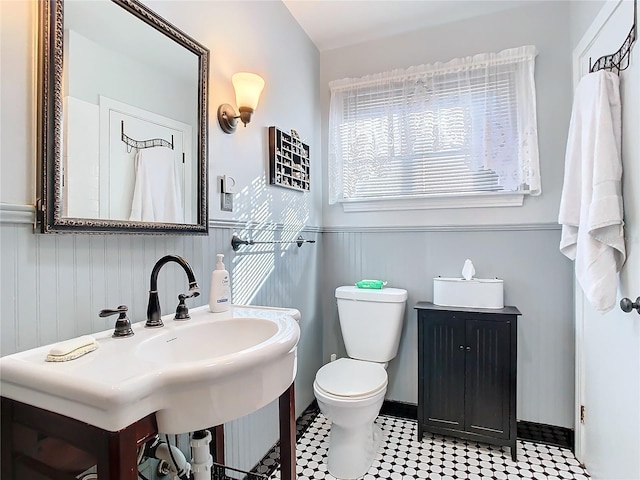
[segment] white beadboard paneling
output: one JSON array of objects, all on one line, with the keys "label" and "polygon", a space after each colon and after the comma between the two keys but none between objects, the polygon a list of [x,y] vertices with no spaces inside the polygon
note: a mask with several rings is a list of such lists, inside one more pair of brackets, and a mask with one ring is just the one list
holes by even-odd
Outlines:
[{"label": "white beadboard paneling", "polygon": [[104,236],[104,249],[103,253],[105,262],[104,266],[105,284],[105,308],[111,308],[121,304],[126,303],[127,299],[122,294],[120,287],[120,280],[121,272],[119,258],[119,253],[118,236]]},{"label": "white beadboard paneling", "polygon": [[483,231],[475,228],[446,230],[389,232],[385,228],[381,231],[324,233],[323,292],[324,341],[323,360],[328,361],[330,353],[345,355],[338,319],[334,291],[337,286],[351,284],[363,278],[375,278],[388,281],[390,286],[408,289],[407,311],[398,355],[389,365],[388,399],[412,403],[417,403],[417,327],[414,306],[417,301],[432,301],[432,279],[437,275],[459,277],[465,258],[473,259],[478,278],[497,277],[505,280],[505,304],[515,305],[522,311],[518,331],[518,419],[572,428],[573,422],[573,337],[572,264],[558,253],[560,230],[543,227],[539,230],[527,227],[520,229],[500,229]]},{"label": "white beadboard paneling", "polygon": [[74,286],[73,306],[75,325],[75,335],[81,335],[82,332],[93,331],[93,319],[97,317],[98,309],[95,305],[92,288],[92,277],[93,263],[91,247],[90,236],[86,235],[75,235],[73,252],[74,256],[73,264]]},{"label": "white beadboard paneling", "polygon": [[[38,273],[39,269],[37,239],[33,234],[26,238],[21,232],[30,232],[31,228],[29,225],[23,225],[15,229],[12,236],[14,240],[13,246],[15,253],[7,252],[15,258],[14,282],[15,320],[17,327],[17,333],[14,343],[14,349],[23,349],[35,347],[38,343],[38,327],[33,325],[25,324],[20,320],[26,316],[35,318],[39,313],[38,302],[35,301],[35,296],[39,283]],[[3,262],[2,269],[2,277],[5,275]],[[3,245],[3,253],[5,253],[5,245]],[[4,338],[4,327],[2,331]]]},{"label": "white beadboard paneling", "polygon": [[[148,289],[148,284],[150,272],[145,263],[145,236],[130,236],[130,243],[131,265],[130,274],[130,287],[132,292]],[[133,295],[130,300],[128,305],[130,314],[130,319],[141,320],[145,318],[147,302],[147,298],[143,295]],[[132,317],[131,313],[135,313],[136,317]]]},{"label": "white beadboard paneling", "polygon": [[[124,235],[116,237],[118,241],[117,248],[118,253],[119,289],[118,298],[122,298],[127,307],[131,309],[134,299],[138,300],[138,296],[130,295],[134,291],[133,286],[134,282],[132,276],[136,270],[134,266],[136,262],[133,256],[133,250],[134,236]],[[110,320],[115,321],[118,316],[112,316]],[[112,306],[117,307],[119,303]]]},{"label": "white beadboard paneling", "polygon": [[[278,429],[278,402],[276,401],[249,415],[225,424],[225,456],[226,464],[247,471],[251,469],[265,454],[279,438]],[[240,475],[234,478],[244,478]]]},{"label": "white beadboard paneling", "polygon": [[75,236],[59,236],[57,239],[57,246],[55,270],[55,290],[58,304],[57,315],[57,338],[72,338],[77,336],[77,325],[80,320],[75,311],[75,301],[78,295],[77,288],[77,281],[75,273]]},{"label": "white beadboard paneling", "polygon": [[[420,300],[432,300],[432,278],[437,275],[458,276],[465,259],[473,259],[479,277],[497,276],[505,280],[505,303],[518,306],[523,313],[519,326],[519,364],[518,413],[519,419],[570,427],[572,423],[573,381],[571,263],[558,254],[559,229],[547,225],[481,229],[406,229],[402,230],[332,231],[320,235],[316,228],[302,233],[305,238],[316,239],[317,244],[243,246],[238,253],[230,250],[230,234],[237,229],[247,238],[295,238],[297,232],[281,232],[273,226],[242,231],[235,225],[212,228],[208,237],[194,236],[183,237],[136,235],[34,235],[30,224],[17,221],[0,222],[2,274],[2,354],[113,327],[114,319],[99,319],[98,310],[124,303],[130,307],[131,321],[145,320],[151,268],[160,257],[171,252],[184,256],[192,264],[203,294],[189,303],[193,306],[206,304],[216,252],[225,254],[225,262],[234,283],[235,270],[245,260],[250,268],[243,275],[261,275],[252,303],[296,307],[302,312],[296,399],[298,413],[313,400],[312,382],[320,363],[328,361],[330,353],[344,354],[334,295],[335,288],[365,278],[381,278],[410,292],[399,355],[389,364],[389,399],[415,403],[417,399],[416,372],[417,368],[416,327],[413,305]],[[269,414],[266,408],[227,428],[235,443],[228,446],[228,454],[238,468],[250,468],[274,441],[278,432],[259,427]],[[171,312],[188,283],[180,267],[170,263],[163,268],[158,277],[163,313]],[[272,271],[264,268],[265,262],[272,264]],[[242,446],[242,441],[252,445],[251,449]]]},{"label": "white beadboard paneling", "polygon": [[17,267],[19,260],[19,252],[17,247],[18,237],[17,229],[0,229],[0,311],[2,331],[2,335],[0,335],[0,355],[4,355],[8,353],[16,351],[18,340],[18,282]]},{"label": "white beadboard paneling", "polygon": [[[48,344],[64,338],[58,335],[59,307],[59,298],[58,291],[60,287],[56,269],[57,263],[59,236],[37,236],[36,265],[37,284],[35,293],[30,296],[30,301],[35,301],[38,307],[36,329],[38,333],[38,345]],[[25,317],[20,313],[21,328]],[[26,285],[20,283],[20,291]]]},{"label": "white beadboard paneling", "polygon": [[89,238],[89,267],[91,278],[91,304],[90,309],[93,314],[92,327],[90,331],[100,331],[106,329],[108,324],[107,319],[99,318],[97,314],[102,308],[108,308],[106,280],[104,273],[106,269],[106,265],[107,261],[105,253],[105,236],[91,235]]},{"label": "white beadboard paneling", "polygon": [[[167,254],[176,254],[185,257],[192,267],[200,286],[201,296],[188,301],[190,306],[207,305],[211,272],[215,265],[215,253],[223,253],[233,284],[235,274],[234,269],[241,259],[249,258],[258,266],[252,270],[250,262],[245,274],[247,278],[257,274],[265,260],[260,257],[270,256],[274,269],[262,278],[253,294],[252,304],[298,308],[302,313],[296,384],[296,409],[298,414],[313,401],[312,381],[321,362],[322,334],[322,320],[318,298],[319,286],[321,243],[283,246],[265,246],[272,254],[246,254],[247,246],[234,253],[230,245],[231,234],[239,225],[211,228],[209,236],[101,235],[74,234],[66,235],[34,235],[31,223],[22,221],[33,212],[26,208],[17,215],[0,218],[0,260],[1,348],[4,355],[77,336],[114,328],[115,317],[98,318],[99,310],[125,304],[129,306],[129,318],[134,322],[145,321],[151,270],[158,259]],[[226,455],[229,466],[247,470],[253,467],[278,439],[277,401],[256,412],[226,425]],[[177,295],[186,291],[189,286],[184,271],[174,262],[164,265],[158,277],[159,294],[163,313],[173,313],[177,304]],[[313,227],[307,231],[287,231],[283,234],[276,224],[262,229],[252,226],[251,237],[296,237],[300,232],[307,238],[319,241],[319,229]]]}]

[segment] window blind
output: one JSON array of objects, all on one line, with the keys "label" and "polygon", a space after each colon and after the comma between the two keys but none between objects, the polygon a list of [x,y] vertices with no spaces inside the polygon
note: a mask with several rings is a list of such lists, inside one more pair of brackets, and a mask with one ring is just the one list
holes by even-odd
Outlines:
[{"label": "window blind", "polygon": [[[330,169],[330,196],[332,201],[406,196],[436,196],[496,192],[516,192],[535,193],[539,190],[537,172],[537,135],[535,127],[535,91],[532,98],[532,47],[523,47],[530,55],[498,54],[459,60],[443,65],[415,67],[406,71],[397,71],[369,78],[334,82],[332,86],[329,151]],[[535,168],[531,168],[531,143],[529,138],[533,133],[535,137]],[[524,81],[530,76],[531,86]]]}]

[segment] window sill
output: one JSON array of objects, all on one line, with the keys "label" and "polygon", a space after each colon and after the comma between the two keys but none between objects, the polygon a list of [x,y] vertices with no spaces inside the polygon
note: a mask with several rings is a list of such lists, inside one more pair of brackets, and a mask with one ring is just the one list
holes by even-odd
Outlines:
[{"label": "window sill", "polygon": [[395,211],[400,210],[420,210],[458,208],[510,207],[523,205],[524,193],[489,193],[487,194],[459,195],[407,197],[383,197],[367,199],[347,199],[340,201],[345,212]]}]

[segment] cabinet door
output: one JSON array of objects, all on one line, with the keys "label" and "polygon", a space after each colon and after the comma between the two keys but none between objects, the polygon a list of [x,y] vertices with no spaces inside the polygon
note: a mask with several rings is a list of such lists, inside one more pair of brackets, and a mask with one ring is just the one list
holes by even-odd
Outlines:
[{"label": "cabinet door", "polygon": [[510,397],[511,387],[510,380],[511,358],[511,321],[472,320],[468,319],[466,323],[466,347],[465,430],[474,433],[508,439],[510,434]]},{"label": "cabinet door", "polygon": [[423,425],[445,428],[463,429],[464,425],[465,351],[465,324],[463,319],[456,318],[450,314],[442,315],[428,315],[424,325],[423,346],[424,350],[423,365],[425,375],[423,388],[424,408]]}]

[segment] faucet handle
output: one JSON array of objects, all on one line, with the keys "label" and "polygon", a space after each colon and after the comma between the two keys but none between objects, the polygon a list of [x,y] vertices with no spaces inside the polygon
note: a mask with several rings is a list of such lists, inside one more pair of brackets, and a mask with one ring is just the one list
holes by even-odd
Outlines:
[{"label": "faucet handle", "polygon": [[112,337],[116,338],[120,338],[127,337],[134,335],[131,325],[126,313],[128,311],[128,307],[125,305],[121,305],[114,309],[104,309],[99,312],[99,317],[104,318],[115,314],[119,314],[118,318],[115,325],[115,329]]},{"label": "faucet handle", "polygon": [[188,298],[195,298],[201,294],[197,291],[193,291],[190,295],[184,294],[179,294],[178,297],[179,303],[176,309],[176,313],[174,319],[177,320],[185,320],[191,318],[188,312],[188,308],[186,305],[185,300]]},{"label": "faucet handle", "polygon": [[99,317],[103,318],[106,317],[113,315],[117,313],[125,313],[128,311],[128,307],[125,305],[121,305],[114,309],[104,309],[99,312]]}]

